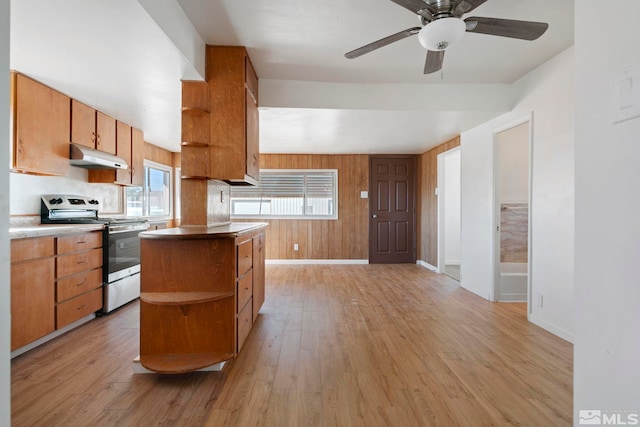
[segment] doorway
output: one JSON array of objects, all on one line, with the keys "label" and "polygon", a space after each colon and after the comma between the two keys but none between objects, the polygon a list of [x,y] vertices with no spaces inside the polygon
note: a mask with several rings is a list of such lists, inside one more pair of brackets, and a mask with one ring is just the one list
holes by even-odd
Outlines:
[{"label": "doorway", "polygon": [[438,155],[437,163],[438,175],[438,271],[447,275],[458,281],[461,280],[460,246],[461,226],[461,152],[459,147],[453,149]]},{"label": "doorway", "polygon": [[389,155],[387,156],[370,156],[370,186],[369,263],[416,263],[415,208],[415,156],[397,156]]},{"label": "doorway", "polygon": [[528,302],[530,281],[530,196],[531,118],[527,118],[494,132],[494,166],[495,224],[496,235],[494,241],[495,250],[494,281],[494,301],[509,302]]}]

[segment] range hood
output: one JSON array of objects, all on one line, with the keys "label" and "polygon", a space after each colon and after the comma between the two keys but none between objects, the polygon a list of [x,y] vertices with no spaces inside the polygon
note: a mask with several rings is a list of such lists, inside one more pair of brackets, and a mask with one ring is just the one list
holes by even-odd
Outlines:
[{"label": "range hood", "polygon": [[114,155],[77,144],[71,143],[70,146],[70,165],[91,169],[128,169],[128,166],[125,160]]}]

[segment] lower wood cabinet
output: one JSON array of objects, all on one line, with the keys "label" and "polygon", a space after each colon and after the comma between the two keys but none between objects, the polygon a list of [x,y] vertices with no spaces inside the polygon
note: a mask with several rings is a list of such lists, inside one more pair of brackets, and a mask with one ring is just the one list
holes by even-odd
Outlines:
[{"label": "lower wood cabinet", "polygon": [[52,236],[11,240],[11,304],[12,326],[11,350],[13,351],[68,325],[99,310],[102,306],[102,231],[56,236]]},{"label": "lower wood cabinet", "polygon": [[44,237],[16,240],[11,240],[11,347],[12,351],[30,343],[54,331],[55,327],[55,272],[54,237]]},{"label": "lower wood cabinet", "polygon": [[252,297],[256,289],[264,301],[264,267],[255,264],[264,261],[264,257],[254,258],[254,242],[264,242],[264,230],[266,224],[242,226],[235,233],[224,227],[172,229],[141,233],[141,301],[140,324],[140,362],[146,369],[161,373],[180,373],[200,369],[232,358],[239,352],[249,335],[259,309]]}]

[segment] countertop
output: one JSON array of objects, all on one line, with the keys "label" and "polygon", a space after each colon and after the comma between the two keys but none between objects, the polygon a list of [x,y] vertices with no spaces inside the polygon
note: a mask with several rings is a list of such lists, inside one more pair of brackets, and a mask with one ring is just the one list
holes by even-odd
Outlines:
[{"label": "countertop", "polygon": [[104,224],[83,224],[61,225],[41,225],[14,227],[9,228],[9,235],[10,239],[18,239],[34,237],[53,236],[64,234],[69,234],[100,230],[104,229]]},{"label": "countertop", "polygon": [[227,238],[232,238],[240,236],[244,234],[268,227],[268,223],[260,222],[236,222],[230,224],[211,227],[199,226],[180,227],[151,231],[147,231],[140,233],[140,238],[151,239],[204,239]]}]

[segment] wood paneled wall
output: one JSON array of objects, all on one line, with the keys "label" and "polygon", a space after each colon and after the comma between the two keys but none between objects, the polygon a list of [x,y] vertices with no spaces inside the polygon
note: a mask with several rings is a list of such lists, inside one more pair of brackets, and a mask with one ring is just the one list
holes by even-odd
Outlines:
[{"label": "wood paneled wall", "polygon": [[[266,232],[266,259],[368,259],[368,223],[369,199],[360,199],[360,191],[369,191],[369,155],[322,155],[300,154],[264,154],[260,153],[260,169],[338,169],[338,220],[268,220],[269,226]],[[293,250],[295,242],[300,246],[298,251]]]},{"label": "wood paneled wall", "polygon": [[174,153],[163,148],[154,145],[146,142],[144,144],[144,159],[148,160],[165,165],[169,166],[173,166],[173,155]]},{"label": "wood paneled wall", "polygon": [[461,145],[459,136],[426,152],[418,157],[418,219],[417,223],[418,247],[418,259],[424,261],[433,266],[437,266],[437,254],[438,220],[437,197],[434,192],[437,187],[437,156],[442,153]]}]

